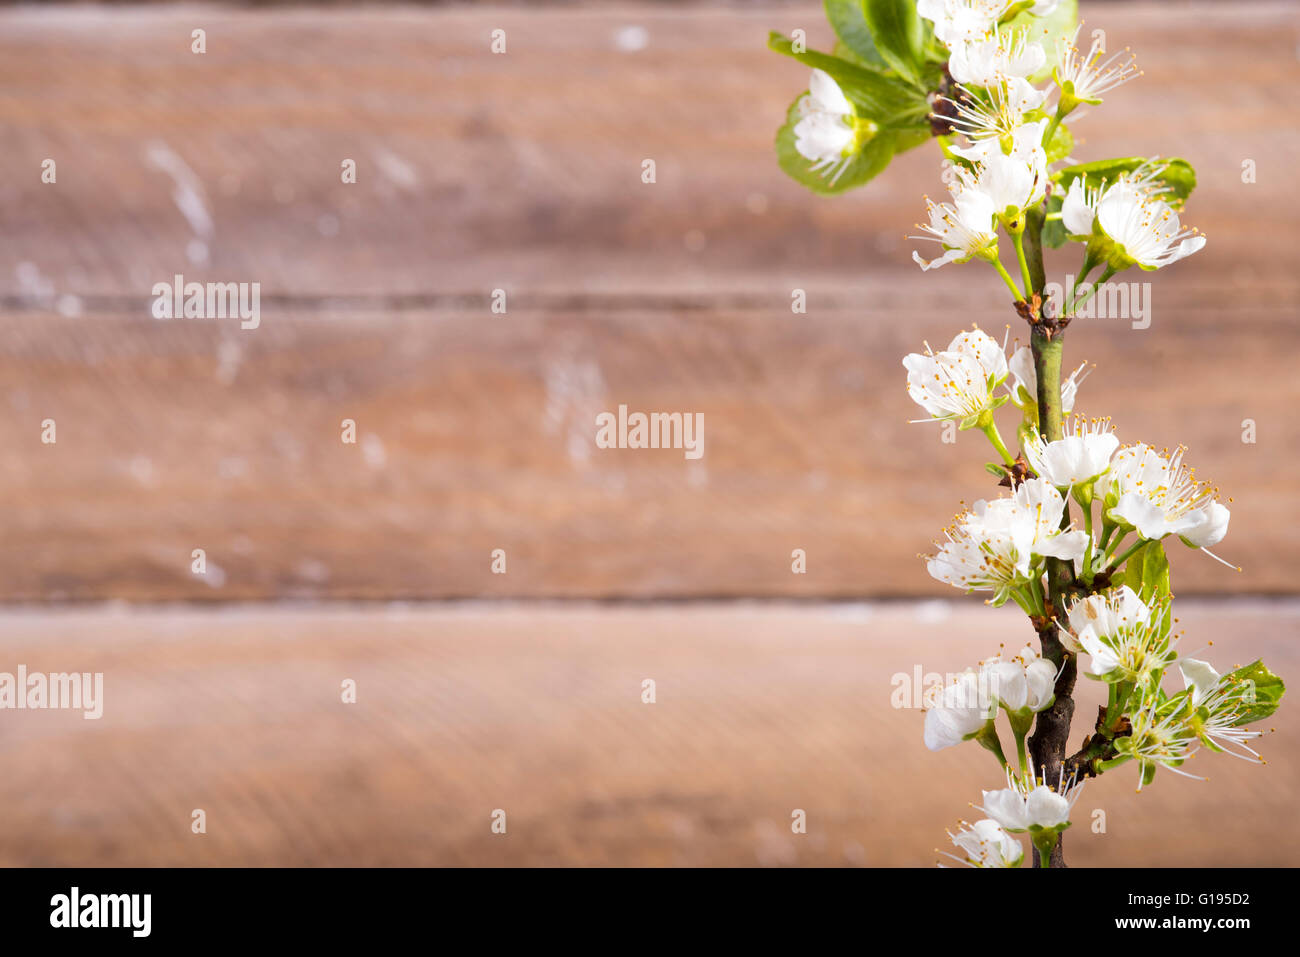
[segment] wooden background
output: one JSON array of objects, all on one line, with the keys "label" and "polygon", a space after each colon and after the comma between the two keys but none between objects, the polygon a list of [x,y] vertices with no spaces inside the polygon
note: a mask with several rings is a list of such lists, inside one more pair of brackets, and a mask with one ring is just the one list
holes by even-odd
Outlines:
[{"label": "wooden background", "polygon": [[[944,446],[905,396],[900,356],[974,321],[995,333],[1014,320],[992,275],[967,266],[922,276],[903,237],[941,186],[933,152],[907,154],[869,189],[830,201],[806,194],[776,169],[771,136],[807,71],[763,49],[768,28],[828,36],[817,4],[759,9],[629,4],[537,9],[238,9],[192,6],[0,9],[0,576],[0,669],[104,670],[106,716],[8,711],[0,722],[0,864],[921,864],[996,775],[978,750],[923,751],[920,714],[889,707],[895,672],[955,671],[1028,634],[1022,624],[930,582],[918,557],[962,500],[990,493],[975,437]],[[1297,608],[1284,596],[1295,591],[1297,401],[1296,125],[1283,105],[1297,78],[1295,7],[1284,3],[1087,5],[1087,24],[1134,48],[1146,73],[1078,126],[1080,159],[1168,151],[1192,160],[1201,178],[1186,219],[1211,237],[1197,258],[1152,276],[1152,328],[1101,319],[1071,329],[1067,356],[1097,362],[1080,408],[1116,416],[1123,438],[1191,446],[1189,458],[1234,497],[1232,532],[1219,551],[1246,567],[1239,576],[1194,553],[1174,555],[1189,645],[1226,664],[1262,653],[1281,673],[1296,675]],[[1294,760],[1259,768],[1208,756],[1210,783],[1162,777],[1138,798],[1125,771],[1090,785],[1070,846],[1076,864],[1300,864],[1289,798],[1300,784]],[[706,456],[595,449],[594,415],[618,406],[705,413]],[[150,319],[150,287],[180,271],[190,280],[262,283],[262,325]],[[1285,708],[1265,754],[1295,758],[1300,731]],[[595,603],[421,602],[425,599],[635,599]],[[675,602],[726,597],[808,599],[802,603]],[[509,837],[491,838],[488,814],[508,809]],[[806,840],[788,833],[794,807],[810,812]],[[639,703],[644,677],[659,681],[659,704]],[[191,809],[208,811],[209,834],[190,834]],[[342,418],[359,423],[358,445],[338,441]],[[357,705],[338,702],[345,677],[359,681]],[[809,314],[790,314],[792,289],[807,290]],[[808,551],[808,575],[789,572],[794,547]],[[508,551],[508,574],[489,573],[493,548]],[[507,315],[488,311],[493,288],[508,291]],[[1092,809],[1107,811],[1108,833],[1089,834]],[[496,27],[507,30],[508,53],[487,52]],[[196,547],[208,552],[208,575],[189,573]],[[339,182],[343,159],[357,160],[358,183]],[[57,160],[57,184],[39,182],[43,159]],[[43,419],[57,420],[57,444],[40,443]],[[207,54],[188,51],[196,27],[207,30]],[[645,49],[625,50],[632,26],[645,29]],[[656,159],[657,183],[640,182],[644,158]]]},{"label": "wooden background", "polygon": [[[922,744],[923,713],[891,706],[895,674],[954,672],[1032,633],[1013,610],[920,604],[719,605],[632,607],[469,603],[401,608],[73,610],[0,614],[6,659],[40,670],[84,669],[104,672],[105,717],[91,722],[72,712],[0,712],[0,865],[541,865],[932,866],[959,818],[974,819],[982,791],[1004,784],[989,753],[972,745],[931,753]],[[1164,771],[1138,795],[1134,768],[1124,767],[1087,784],[1075,808],[1067,859],[1080,866],[1294,866],[1300,863],[1293,799],[1300,785],[1300,718],[1290,701],[1259,748],[1270,763],[1262,767],[1203,751],[1186,768],[1210,780],[1193,782]],[[1212,658],[1227,665],[1260,653],[1282,674],[1300,673],[1300,605],[1288,603],[1187,604],[1180,611],[1190,651],[1215,641]],[[1081,678],[1079,713],[1105,703],[1102,685]],[[343,678],[357,681],[357,703],[339,703]],[[807,812],[807,834],[790,833],[795,808]],[[495,809],[506,810],[506,835],[490,833]],[[206,812],[207,834],[191,834],[191,813]],[[656,681],[656,704],[640,701],[645,678]]]},{"label": "wooden background", "polygon": [[[5,10],[0,38],[0,130],[4,131],[0,295],[0,596],[10,600],[526,597],[869,596],[943,594],[917,560],[961,501],[989,494],[978,435],[945,446],[906,396],[900,357],[975,320],[998,334],[1014,319],[992,272],[968,265],[924,276],[909,259],[923,192],[941,192],[934,152],[906,154],[870,188],[833,201],[805,193],[776,168],[770,140],[808,71],[764,49],[765,30],[804,27],[821,43],[828,33],[817,6],[764,10],[632,8],[239,11],[210,8]],[[1186,592],[1289,592],[1299,551],[1292,451],[1300,439],[1295,214],[1292,168],[1300,137],[1276,98],[1297,80],[1293,5],[1245,3],[1162,11],[1168,4],[1101,5],[1091,21],[1136,50],[1146,74],[1078,125],[1081,158],[1177,151],[1201,171],[1187,218],[1211,237],[1205,252],[1151,279],[1152,327],[1102,318],[1071,329],[1066,358],[1096,362],[1079,407],[1116,417],[1123,439],[1190,447],[1189,459],[1237,501],[1224,554],[1247,568],[1236,576],[1200,556],[1181,556],[1177,581]],[[150,287],[178,272],[193,280],[261,282],[262,326],[244,332],[232,321],[150,319]],[[595,414],[618,407],[704,413],[706,454],[595,449]],[[628,25],[646,29],[647,48],[624,53],[616,40]],[[189,554],[201,546],[221,574],[193,577]],[[508,575],[489,573],[493,548],[508,552]],[[491,289],[507,290],[507,315],[490,314]],[[208,53],[188,52],[194,27],[207,29]],[[808,575],[789,572],[794,547],[808,552]],[[508,31],[505,56],[487,51],[496,26]],[[807,290],[809,314],[790,313],[793,288]],[[358,422],[359,444],[340,443],[342,419]],[[58,184],[39,182],[44,158],[57,160]],[[343,159],[358,161],[358,183],[339,182]],[[40,443],[43,419],[57,420],[58,444]],[[657,183],[641,183],[642,159],[656,159]],[[1245,418],[1257,422],[1257,445],[1240,441]],[[1256,162],[1257,183],[1241,182],[1245,159]]]}]

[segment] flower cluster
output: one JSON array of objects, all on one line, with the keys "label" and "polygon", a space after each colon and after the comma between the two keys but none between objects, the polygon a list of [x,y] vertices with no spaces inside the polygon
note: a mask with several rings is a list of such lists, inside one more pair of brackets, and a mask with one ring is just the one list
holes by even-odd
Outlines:
[{"label": "flower cluster", "polygon": [[[1047,558],[1071,560],[1083,582],[1091,582],[1113,565],[1121,565],[1145,544],[1172,536],[1222,562],[1208,550],[1224,539],[1231,514],[1213,486],[1200,481],[1183,460],[1185,449],[1162,453],[1143,443],[1122,446],[1110,420],[1077,417],[1063,424],[1061,437],[1049,440],[1038,432],[1035,374],[1019,349],[1008,361],[1004,347],[976,328],[958,335],[945,351],[910,354],[903,359],[909,395],[931,416],[927,421],[960,421],[960,428],[982,430],[1001,459],[989,466],[994,473],[1020,476],[1013,493],[991,501],[979,501],[946,530],[946,540],[927,564],[932,577],[969,591],[993,591],[995,606],[1014,598],[1033,615],[1046,613],[1038,583]],[[1021,459],[1012,456],[997,427],[994,412],[1010,400],[1024,410]],[[1083,530],[1060,525],[1069,497],[1083,509]],[[1078,370],[1061,387],[1061,407],[1074,407]],[[1094,523],[1094,503],[1100,520]]]},{"label": "flower cluster", "polygon": [[[1050,216],[1063,225],[1067,239],[1086,244],[1084,266],[1077,278],[1081,284],[1095,268],[1104,267],[1103,280],[1133,265],[1152,270],[1190,255],[1204,246],[1206,238],[1180,226],[1177,186],[1162,179],[1169,165],[1147,160],[1122,161],[1103,168],[1106,175],[1089,174],[1075,167],[1052,169],[1069,154],[1074,141],[1064,121],[1083,104],[1098,105],[1105,94],[1137,75],[1130,56],[1121,54],[1106,59],[1100,38],[1084,56],[1075,45],[1078,33],[1056,40],[1049,84],[1035,85],[1033,80],[1045,73],[1049,58],[1032,18],[1055,12],[1057,4],[1035,4],[1028,22],[1016,23],[1019,4],[970,0],[921,0],[917,14],[933,23],[934,35],[950,54],[944,70],[956,89],[937,96],[935,117],[948,123],[943,148],[951,167],[951,204],[927,202],[931,223],[924,231],[945,250],[937,260],[913,256],[924,269],[980,258],[997,268],[1019,301],[1033,289],[1022,245],[1026,213],[1050,195],[1055,198]],[[1012,238],[1025,277],[1022,290],[997,258],[999,226]]]}]

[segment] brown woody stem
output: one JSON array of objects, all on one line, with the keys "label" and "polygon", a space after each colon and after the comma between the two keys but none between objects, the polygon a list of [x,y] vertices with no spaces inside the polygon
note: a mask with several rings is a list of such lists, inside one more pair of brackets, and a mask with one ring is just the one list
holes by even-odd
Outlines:
[{"label": "brown woody stem", "polygon": [[[1061,668],[1055,690],[1056,700],[1051,708],[1039,714],[1029,745],[1036,773],[1054,787],[1058,782],[1065,756],[1074,707],[1072,695],[1076,678],[1076,660],[1060,642],[1059,628],[1051,618],[1063,614],[1065,595],[1072,585],[1073,569],[1068,563],[1055,559],[1047,559],[1048,619],[1038,626],[1042,655]],[[1063,432],[1061,397],[1061,372],[1064,329],[1050,323],[1036,322],[1031,324],[1031,347],[1036,375],[1040,434],[1049,441],[1061,439]],[[1025,248],[1035,288],[1029,294],[1042,293],[1045,280],[1041,244],[1043,213],[1040,207],[1030,211],[1025,232]],[[1065,867],[1062,845],[1059,839],[1051,852],[1049,866]],[[1069,521],[1068,499],[1063,524]],[[1035,865],[1039,863],[1039,850],[1034,848]]]}]

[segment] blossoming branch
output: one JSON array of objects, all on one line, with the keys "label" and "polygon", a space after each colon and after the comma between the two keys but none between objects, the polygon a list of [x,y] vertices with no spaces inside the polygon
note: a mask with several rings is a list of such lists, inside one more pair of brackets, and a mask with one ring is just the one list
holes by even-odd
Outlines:
[{"label": "blossoming branch", "polygon": [[[982,818],[950,833],[958,862],[985,867],[1019,867],[1026,855],[1016,835],[1028,834],[1039,866],[1065,866],[1061,838],[1087,779],[1132,764],[1139,792],[1162,770],[1194,778],[1186,766],[1201,748],[1261,764],[1252,725],[1274,713],[1286,688],[1260,661],[1225,673],[1183,652],[1183,636],[1175,631],[1166,544],[1180,543],[1227,565],[1214,551],[1229,529],[1230,509],[1184,460],[1185,449],[1163,450],[1123,438],[1109,418],[1073,417],[1084,366],[1063,377],[1064,331],[1099,287],[1127,269],[1161,269],[1199,252],[1207,239],[1179,218],[1197,179],[1184,159],[1141,156],[1077,162],[1071,128],[1115,89],[1141,75],[1128,51],[1110,54],[1099,30],[1082,53],[1076,0],[826,0],[825,9],[838,41],[830,54],[807,49],[802,39],[772,34],[768,45],[812,68],[807,91],[796,97],[775,140],[779,163],[790,176],[817,193],[834,194],[867,184],[899,154],[928,143],[937,144],[950,197],[940,203],[925,198],[926,219],[915,239],[931,246],[913,257],[923,271],[972,262],[995,272],[1029,331],[1029,344],[1012,352],[977,328],[957,332],[946,348],[905,356],[908,393],[930,421],[985,435],[995,457],[985,466],[1007,492],[976,503],[953,519],[926,565],[932,577],[968,592],[986,592],[991,606],[1013,602],[1024,611],[1037,639],[1014,654],[990,657],[929,694],[922,737],[932,751],[973,740],[994,755],[1001,785],[981,795]],[[1067,754],[1078,671],[1106,686],[1108,702],[1075,752]],[[1048,297],[1043,247],[1077,249],[1081,260],[1059,302]],[[1010,445],[998,426],[998,412],[1009,404],[1019,414]],[[1000,714],[1014,746],[1004,745]]]}]

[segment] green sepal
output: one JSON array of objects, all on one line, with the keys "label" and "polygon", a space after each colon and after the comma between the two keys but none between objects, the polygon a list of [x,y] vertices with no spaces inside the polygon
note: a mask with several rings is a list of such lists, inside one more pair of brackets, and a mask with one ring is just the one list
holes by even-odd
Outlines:
[{"label": "green sepal", "polygon": [[1144,787],[1152,783],[1154,779],[1158,765],[1154,762],[1139,762],[1140,769],[1141,781],[1140,786]]}]

